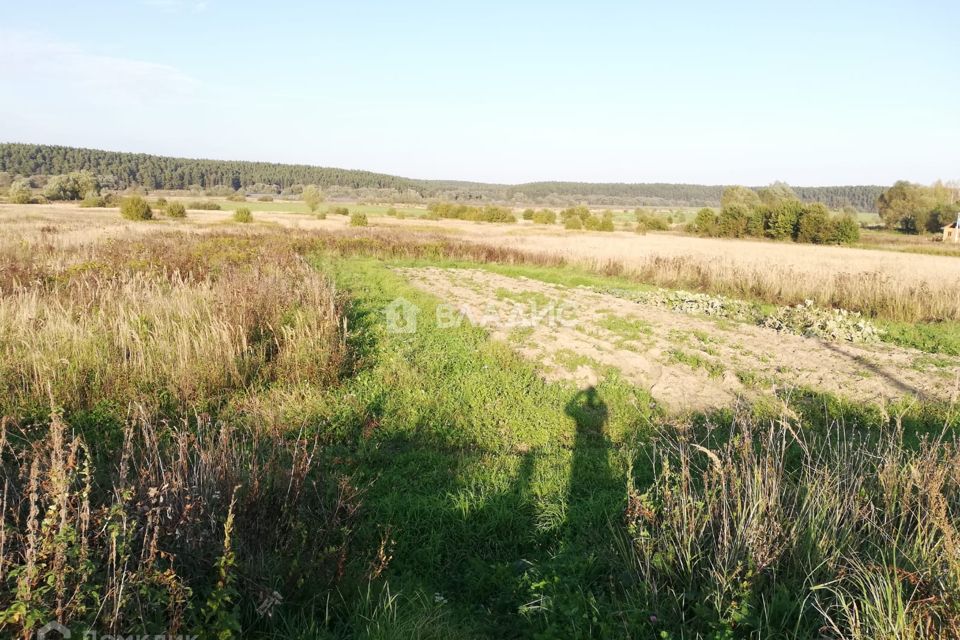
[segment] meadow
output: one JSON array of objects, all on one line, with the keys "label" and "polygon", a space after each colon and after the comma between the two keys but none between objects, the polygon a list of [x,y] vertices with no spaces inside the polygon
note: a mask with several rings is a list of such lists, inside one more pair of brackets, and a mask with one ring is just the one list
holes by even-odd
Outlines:
[{"label": "meadow", "polygon": [[[577,233],[525,223],[509,225],[387,217],[386,207],[346,205],[370,216],[370,227],[350,227],[346,215],[317,218],[281,203],[248,202],[253,223],[232,222],[233,201],[218,211],[188,211],[187,218],[128,222],[114,209],[0,205],[0,449],[3,517],[0,524],[0,633],[25,638],[54,618],[78,633],[189,634],[213,638],[482,638],[486,637],[837,638],[940,638],[960,636],[960,445],[956,401],[960,368],[960,297],[945,281],[956,269],[953,256],[689,237],[670,233]],[[571,325],[497,323],[500,318],[569,303]],[[416,311],[416,327],[397,328],[389,311],[398,300]],[[449,310],[478,306],[490,322],[449,321]]]}]

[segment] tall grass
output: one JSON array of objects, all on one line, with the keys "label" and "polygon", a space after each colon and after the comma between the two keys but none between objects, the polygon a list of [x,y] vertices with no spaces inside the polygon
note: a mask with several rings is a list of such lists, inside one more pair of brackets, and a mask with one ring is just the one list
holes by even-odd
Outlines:
[{"label": "tall grass", "polygon": [[344,361],[345,348],[339,298],[331,283],[281,244],[262,247],[233,238],[181,239],[178,249],[163,241],[136,256],[109,244],[88,256],[83,263],[44,269],[31,266],[29,282],[7,285],[8,294],[0,297],[0,410],[12,415],[49,404],[50,397],[69,410],[90,409],[99,403],[138,403],[154,414],[161,411],[212,410],[237,391],[276,381],[328,382],[337,376]]},{"label": "tall grass", "polygon": [[89,444],[55,413],[42,438],[16,429],[5,419],[0,430],[3,515],[0,525],[0,631],[32,638],[31,630],[55,619],[75,630],[92,629],[116,633],[206,633],[212,637],[238,630],[242,619],[256,616],[255,610],[268,594],[278,603],[298,597],[306,580],[319,592],[340,580],[347,557],[350,528],[359,505],[359,493],[347,480],[334,477],[316,465],[317,442],[302,436],[288,439],[236,428],[204,418],[175,425],[135,418],[126,424],[122,446],[102,468],[98,468]]},{"label": "tall grass", "polygon": [[347,545],[360,496],[349,480],[318,465],[320,442],[299,424],[267,429],[249,409],[272,397],[306,387],[322,391],[337,385],[348,359],[342,298],[328,278],[303,262],[294,243],[278,237],[173,234],[144,236],[133,242],[102,242],[89,246],[46,246],[29,253],[8,244],[0,254],[4,270],[0,279],[0,475],[0,633],[32,637],[32,630],[55,619],[77,630],[91,628],[114,633],[202,632],[224,638],[265,614],[258,608],[266,598],[289,602],[328,589],[342,578],[348,560]]},{"label": "tall grass", "polygon": [[736,419],[723,444],[709,448],[684,430],[663,430],[652,455],[654,482],[631,491],[626,515],[630,540],[622,555],[640,587],[636,592],[663,629],[681,629],[698,636],[815,637],[881,639],[960,637],[960,554],[957,524],[960,513],[960,442],[955,436],[931,439],[916,447],[905,446],[900,430],[875,439],[839,425],[829,436],[813,437],[784,422],[758,423],[748,418]]}]

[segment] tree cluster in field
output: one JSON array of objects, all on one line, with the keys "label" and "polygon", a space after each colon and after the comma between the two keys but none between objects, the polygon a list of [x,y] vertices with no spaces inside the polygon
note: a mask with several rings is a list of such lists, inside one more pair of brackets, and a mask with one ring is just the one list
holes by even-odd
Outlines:
[{"label": "tree cluster in field", "polygon": [[428,207],[428,211],[437,215],[441,218],[465,220],[479,222],[512,223],[516,222],[516,217],[510,209],[491,205],[480,207],[449,203],[431,203]]},{"label": "tree cluster in field", "polygon": [[725,190],[722,197],[722,207],[719,213],[709,208],[703,208],[698,212],[694,221],[688,226],[688,230],[699,235],[714,237],[757,237],[817,244],[848,244],[858,241],[860,236],[859,226],[854,217],[847,212],[835,217],[823,203],[802,203],[787,185],[776,184],[759,192],[743,187],[731,187]]},{"label": "tree cluster in field", "polygon": [[661,216],[641,208],[635,211],[635,217],[637,224],[636,229],[637,233],[645,233],[648,231],[664,231],[669,229],[673,220],[671,216],[665,217]]},{"label": "tree cluster in field", "polygon": [[615,230],[612,211],[606,211],[599,217],[591,212],[586,206],[580,205],[581,206],[572,207],[565,209],[560,213],[560,218],[566,229],[571,230],[584,230],[611,232]]},{"label": "tree cluster in field", "polygon": [[[15,176],[32,177],[30,187],[42,188],[46,177],[85,170],[97,176],[104,189],[121,190],[138,187],[150,190],[194,190],[210,196],[228,197],[238,191],[254,195],[298,197],[309,184],[321,189],[331,198],[363,198],[381,201],[418,202],[428,199],[480,203],[535,203],[560,207],[582,202],[603,206],[717,206],[724,186],[656,183],[612,183],[542,182],[513,185],[491,184],[456,181],[418,180],[364,171],[276,163],[188,159],[57,146],[0,143],[0,188]],[[865,185],[826,187],[799,187],[794,189],[796,197],[804,202],[822,202],[835,209],[847,207],[865,211],[873,210],[884,187]]]},{"label": "tree cluster in field", "polygon": [[522,216],[524,220],[528,220],[536,224],[544,224],[548,225],[555,224],[557,220],[557,213],[549,209],[536,210],[529,208],[523,212]]},{"label": "tree cluster in field", "polygon": [[878,199],[878,210],[886,227],[909,233],[921,233],[926,232],[939,233],[944,227],[957,220],[960,213],[960,189],[946,185],[938,181],[929,187],[904,181],[899,181],[882,193]]}]

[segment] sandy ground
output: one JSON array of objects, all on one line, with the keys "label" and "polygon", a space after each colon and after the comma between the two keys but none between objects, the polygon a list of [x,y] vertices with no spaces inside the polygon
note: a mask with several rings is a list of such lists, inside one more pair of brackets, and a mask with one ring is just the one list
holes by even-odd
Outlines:
[{"label": "sandy ground", "polygon": [[539,363],[546,378],[571,380],[583,386],[593,384],[612,367],[674,411],[699,410],[731,405],[738,396],[753,396],[802,387],[828,392],[853,400],[881,404],[901,397],[956,399],[960,382],[960,358],[932,357],[921,352],[884,345],[859,345],[829,342],[780,333],[755,326],[686,315],[579,288],[567,288],[524,278],[512,278],[478,270],[422,268],[398,270],[418,287],[440,297],[470,321],[486,326],[494,338],[508,341],[521,354]]}]

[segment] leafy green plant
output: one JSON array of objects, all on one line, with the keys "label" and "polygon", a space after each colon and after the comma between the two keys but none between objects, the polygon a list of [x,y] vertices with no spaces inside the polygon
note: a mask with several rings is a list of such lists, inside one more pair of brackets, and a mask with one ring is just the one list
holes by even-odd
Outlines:
[{"label": "leafy green plant", "polygon": [[250,209],[246,207],[238,207],[234,212],[232,218],[234,222],[243,223],[249,223],[253,221],[253,217],[252,213]]},{"label": "leafy green plant", "polygon": [[368,221],[367,217],[364,213],[360,212],[355,212],[350,215],[350,226],[359,227],[363,227],[368,226]]},{"label": "leafy green plant", "polygon": [[122,200],[120,210],[122,217],[131,220],[149,220],[153,217],[151,208],[145,199],[140,196],[130,196]]},{"label": "leafy green plant", "polygon": [[172,218],[186,218],[186,208],[182,203],[174,201],[167,204],[165,209],[166,215]]}]

